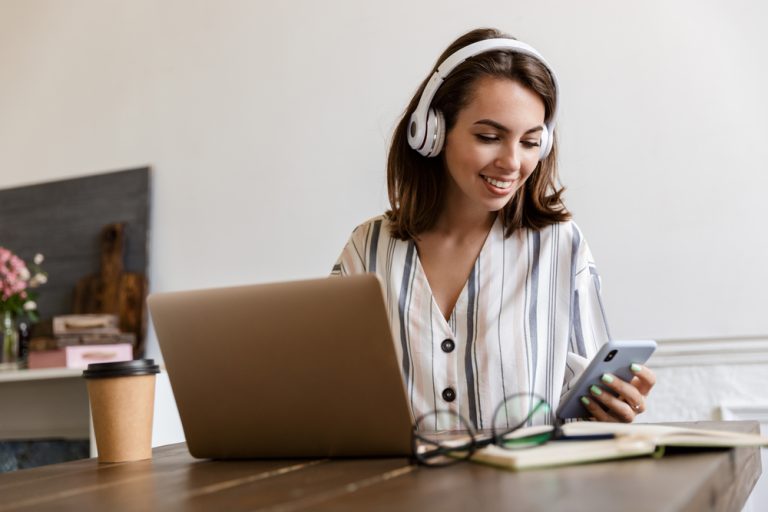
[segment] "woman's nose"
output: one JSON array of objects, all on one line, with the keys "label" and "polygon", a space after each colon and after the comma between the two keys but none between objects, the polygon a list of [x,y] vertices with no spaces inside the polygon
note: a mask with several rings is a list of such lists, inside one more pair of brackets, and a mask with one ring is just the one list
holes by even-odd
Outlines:
[{"label": "woman's nose", "polygon": [[500,150],[500,152],[496,159],[495,164],[499,168],[513,172],[517,172],[520,168],[521,163],[520,160],[520,153],[514,146],[506,146]]}]

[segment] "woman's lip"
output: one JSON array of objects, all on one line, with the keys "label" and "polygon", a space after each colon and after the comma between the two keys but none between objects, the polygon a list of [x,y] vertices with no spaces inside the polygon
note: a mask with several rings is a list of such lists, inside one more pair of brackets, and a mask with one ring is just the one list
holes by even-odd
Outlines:
[{"label": "woman's lip", "polygon": [[516,181],[520,178],[520,174],[514,174],[510,176],[499,177],[490,175],[480,174],[481,177],[493,179],[498,181],[507,182],[512,182]]},{"label": "woman's lip", "polygon": [[498,181],[503,181],[506,183],[510,183],[509,187],[505,188],[496,187],[496,186],[490,183],[486,179],[482,179],[482,181],[488,190],[493,194],[499,196],[505,196],[509,194],[514,187],[514,184],[517,179],[509,180],[502,180],[488,176],[488,177]]}]

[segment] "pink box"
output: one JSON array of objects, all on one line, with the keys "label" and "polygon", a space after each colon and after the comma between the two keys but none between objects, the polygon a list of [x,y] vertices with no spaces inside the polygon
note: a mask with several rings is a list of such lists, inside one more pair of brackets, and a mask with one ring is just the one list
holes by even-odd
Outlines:
[{"label": "pink box", "polygon": [[132,344],[122,344],[86,345],[74,345],[55,350],[41,351],[30,351],[28,357],[28,369],[60,367],[86,369],[88,364],[95,363],[123,361],[133,360]]}]

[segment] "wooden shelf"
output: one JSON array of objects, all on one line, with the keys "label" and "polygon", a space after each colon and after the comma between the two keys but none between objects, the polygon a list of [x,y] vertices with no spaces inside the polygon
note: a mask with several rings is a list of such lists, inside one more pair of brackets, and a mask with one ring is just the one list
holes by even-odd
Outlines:
[{"label": "wooden shelf", "polygon": [[45,380],[67,378],[82,378],[83,369],[67,368],[46,368],[42,369],[20,369],[0,370],[0,383],[5,382],[13,382],[39,380]]}]

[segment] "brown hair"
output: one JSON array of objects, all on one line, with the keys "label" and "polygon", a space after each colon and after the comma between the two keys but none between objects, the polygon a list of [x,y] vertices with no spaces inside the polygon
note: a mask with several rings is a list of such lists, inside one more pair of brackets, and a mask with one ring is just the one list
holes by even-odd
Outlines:
[{"label": "brown hair", "polygon": [[[447,175],[443,155],[428,159],[409,147],[407,133],[410,117],[416,108],[429,77],[446,58],[467,45],[490,38],[514,38],[494,29],[476,29],[460,37],[445,50],[412,99],[394,132],[387,162],[387,181],[391,209],[386,213],[392,225],[391,234],[397,239],[410,240],[434,226],[443,205]],[[452,71],[437,91],[432,102],[432,107],[443,112],[447,134],[453,127],[459,112],[470,102],[474,84],[482,77],[504,78],[514,80],[538,94],[545,104],[545,119],[549,119],[555,107],[555,87],[547,68],[536,59],[523,54],[502,50],[482,53],[465,61]],[[531,175],[502,210],[507,237],[520,227],[539,229],[551,224],[571,218],[561,199],[564,187],[558,188],[557,163],[557,136],[550,134],[555,138],[549,155],[539,162]]]}]

